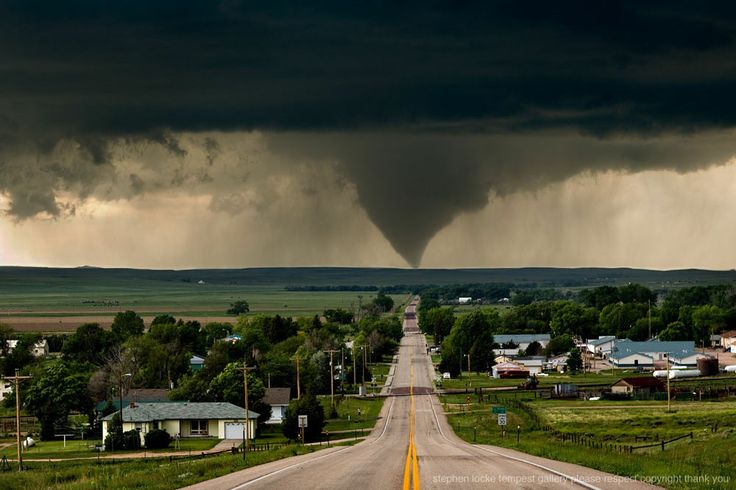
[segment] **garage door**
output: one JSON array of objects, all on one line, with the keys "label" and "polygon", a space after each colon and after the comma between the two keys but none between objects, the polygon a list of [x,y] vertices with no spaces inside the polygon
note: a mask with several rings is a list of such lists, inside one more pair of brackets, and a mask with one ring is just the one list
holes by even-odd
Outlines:
[{"label": "garage door", "polygon": [[243,439],[244,430],[244,423],[225,423],[225,439]]}]

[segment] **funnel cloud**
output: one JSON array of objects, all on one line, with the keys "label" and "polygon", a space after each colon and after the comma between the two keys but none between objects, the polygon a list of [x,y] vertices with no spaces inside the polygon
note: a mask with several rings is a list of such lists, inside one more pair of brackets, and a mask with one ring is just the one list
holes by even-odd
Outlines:
[{"label": "funnel cloud", "polygon": [[[205,239],[195,230],[204,223],[254,241],[247,253],[223,248],[218,266],[286,262],[296,265],[371,263],[384,256],[387,264],[418,267],[443,230],[468,230],[457,222],[483,214],[499,200],[506,204],[526,192],[528,209],[505,213],[518,221],[535,214],[533,196],[552,188],[572,193],[564,183],[578,176],[621,176],[650,172],[688,174],[731,165],[736,151],[736,7],[730,5],[660,2],[618,2],[611,4],[528,2],[324,2],[308,8],[296,2],[274,1],[260,6],[238,0],[162,2],[35,1],[0,4],[0,207],[9,243],[72,224],[92,237],[105,219],[131,223],[171,221],[172,232],[186,236],[191,248],[179,251],[182,267],[190,260],[209,260]],[[485,236],[500,223],[487,222],[477,236]],[[536,239],[532,228],[512,246]],[[10,244],[4,254],[17,257]]]}]

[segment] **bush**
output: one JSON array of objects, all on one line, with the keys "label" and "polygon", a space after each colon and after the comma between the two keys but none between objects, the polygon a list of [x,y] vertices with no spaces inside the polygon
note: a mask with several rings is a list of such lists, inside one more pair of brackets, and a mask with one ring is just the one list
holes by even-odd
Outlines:
[{"label": "bush", "polygon": [[136,450],[141,448],[140,435],[139,431],[135,430],[131,430],[123,433],[123,442],[125,450]]},{"label": "bush", "polygon": [[150,431],[144,436],[146,448],[151,449],[161,449],[169,447],[171,441],[171,437],[165,430],[159,429],[155,429]]},{"label": "bush", "polygon": [[313,395],[309,394],[298,400],[292,400],[286,411],[285,418],[283,424],[283,432],[286,437],[292,440],[296,440],[301,431],[298,425],[298,415],[308,415],[308,425],[305,429],[305,442],[319,441],[321,438],[322,430],[325,424],[324,407]]}]

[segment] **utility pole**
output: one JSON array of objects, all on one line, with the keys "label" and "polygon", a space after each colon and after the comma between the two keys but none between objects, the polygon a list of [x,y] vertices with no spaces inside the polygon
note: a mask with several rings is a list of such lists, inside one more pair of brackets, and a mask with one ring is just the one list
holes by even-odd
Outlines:
[{"label": "utility pole", "polygon": [[357,381],[356,362],[356,353],[355,344],[353,343],[352,355],[353,359],[353,386],[357,385]]},{"label": "utility pole", "polygon": [[468,385],[471,386],[472,386],[471,367],[471,356],[470,352],[468,352],[467,357],[468,380],[469,379]]},{"label": "utility pole", "polygon": [[333,354],[339,351],[333,349],[325,351],[330,354],[330,376],[331,398],[331,405],[333,410],[335,409],[334,390],[334,377]]},{"label": "utility pole", "polygon": [[651,315],[651,300],[648,300],[648,318],[649,336],[649,340],[653,339],[652,338],[652,334]]},{"label": "utility pole", "polygon": [[666,359],[667,365],[667,412],[671,412],[671,402],[670,381],[670,355],[671,354],[667,353],[667,361]]},{"label": "utility pole", "polygon": [[14,377],[8,379],[13,379],[14,383],[16,406],[16,433],[17,451],[18,471],[23,471],[22,458],[21,428],[20,419],[20,381],[30,379],[32,376],[20,376],[17,368]]},{"label": "utility pole", "polygon": [[296,372],[297,394],[297,399],[300,399],[300,393],[301,395],[300,386],[300,358],[298,354],[295,354],[293,358],[292,359],[296,361]]},{"label": "utility pole", "polygon": [[250,431],[248,403],[248,387],[247,372],[250,370],[255,369],[254,367],[250,367],[246,365],[246,359],[244,359],[244,364],[242,370],[243,370],[244,386],[245,412],[245,419],[244,442],[244,459],[245,457],[245,452],[248,452],[250,449]]}]

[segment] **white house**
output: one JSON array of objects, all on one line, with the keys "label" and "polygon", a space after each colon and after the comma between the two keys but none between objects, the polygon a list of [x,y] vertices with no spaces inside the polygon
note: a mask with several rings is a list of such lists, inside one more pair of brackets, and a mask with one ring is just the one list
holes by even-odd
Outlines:
[{"label": "white house", "polygon": [[[13,382],[7,379],[0,379],[0,401],[3,401],[13,390]],[[22,388],[21,393],[22,395]]]},{"label": "white house", "polygon": [[724,349],[732,352],[736,352],[734,348],[736,345],[736,329],[731,331],[723,332],[720,336],[720,344]]},{"label": "white house", "polygon": [[589,352],[595,355],[597,354],[605,357],[606,356],[611,353],[614,344],[616,340],[617,340],[615,336],[599,336],[599,339],[589,339],[586,344],[586,347]]},{"label": "white house", "polygon": [[537,375],[543,371],[544,365],[546,358],[543,356],[530,356],[520,357],[518,356],[513,358],[513,362],[520,364],[528,370],[530,375]]},{"label": "white house", "polygon": [[278,424],[282,423],[285,417],[285,413],[290,401],[290,388],[286,387],[287,388],[266,388],[263,402],[269,404],[271,407],[271,417],[265,424]]},{"label": "white house", "polygon": [[[143,444],[145,434],[154,429],[164,429],[172,436],[179,434],[181,438],[194,437],[212,437],[220,439],[243,439],[245,427],[245,409],[232,404],[223,402],[168,402],[166,403],[133,403],[122,410],[123,431],[139,430]],[[251,440],[255,438],[258,414],[248,410],[249,434]],[[102,419],[102,436],[104,440],[108,433],[114,414],[110,414]]]},{"label": "white house", "polygon": [[[46,339],[41,339],[34,344],[31,350],[31,352],[34,357],[44,357],[49,354],[49,350],[48,343]],[[19,340],[7,340],[7,349],[8,353],[12,352],[18,344]]]},{"label": "white house", "polygon": [[471,297],[459,297],[458,300],[458,304],[469,304],[471,303],[473,298]]}]

